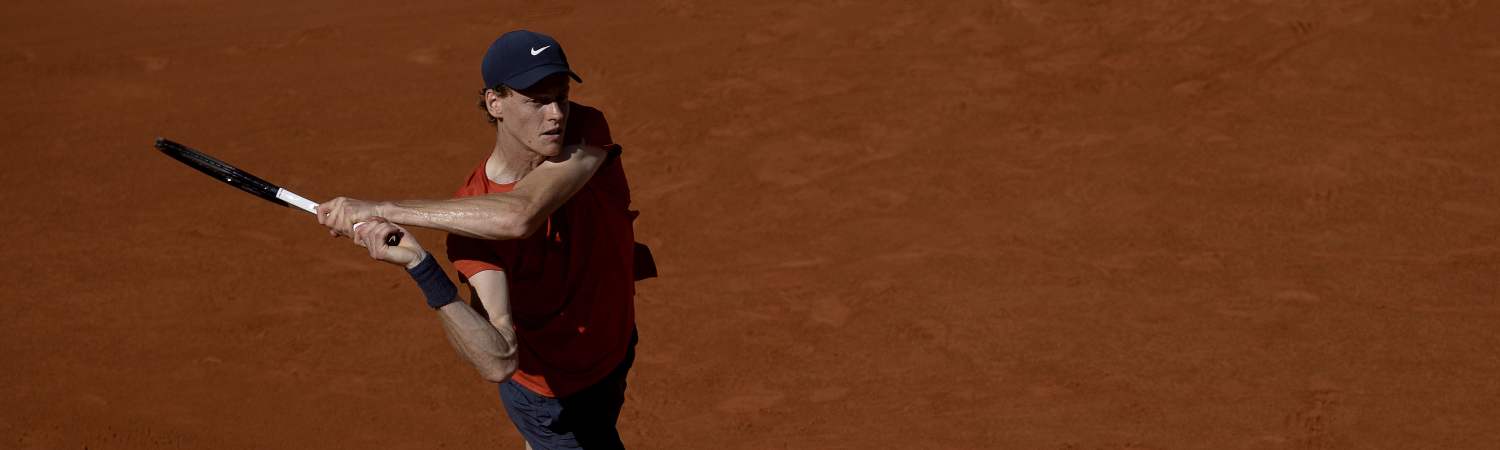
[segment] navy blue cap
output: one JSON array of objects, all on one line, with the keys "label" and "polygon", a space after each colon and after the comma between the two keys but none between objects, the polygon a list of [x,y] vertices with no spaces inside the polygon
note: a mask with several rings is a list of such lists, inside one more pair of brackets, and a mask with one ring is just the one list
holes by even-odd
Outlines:
[{"label": "navy blue cap", "polygon": [[482,61],[482,74],[487,88],[502,84],[515,89],[526,89],[550,75],[564,72],[581,84],[583,80],[570,70],[566,57],[559,43],[550,36],[526,30],[515,30],[503,34],[492,43]]}]

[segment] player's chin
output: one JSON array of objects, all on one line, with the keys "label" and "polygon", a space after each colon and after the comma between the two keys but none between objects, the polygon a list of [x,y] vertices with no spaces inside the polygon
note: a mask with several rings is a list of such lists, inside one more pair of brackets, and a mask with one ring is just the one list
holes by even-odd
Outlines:
[{"label": "player's chin", "polygon": [[560,154],[563,146],[559,140],[554,141],[544,140],[533,146],[533,151],[548,158],[556,156]]}]

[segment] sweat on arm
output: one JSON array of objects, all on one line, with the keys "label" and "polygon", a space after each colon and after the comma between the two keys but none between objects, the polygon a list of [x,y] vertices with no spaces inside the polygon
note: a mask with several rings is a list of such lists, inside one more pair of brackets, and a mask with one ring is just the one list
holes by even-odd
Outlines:
[{"label": "sweat on arm", "polygon": [[383,203],[376,207],[375,215],[385,217],[397,223],[441,230],[466,237],[489,240],[525,239],[546,223],[548,217],[585,185],[607,158],[607,151],[601,147],[581,146],[571,148],[558,158],[544,162],[517,183],[514,189],[509,192],[440,200],[412,200]]}]

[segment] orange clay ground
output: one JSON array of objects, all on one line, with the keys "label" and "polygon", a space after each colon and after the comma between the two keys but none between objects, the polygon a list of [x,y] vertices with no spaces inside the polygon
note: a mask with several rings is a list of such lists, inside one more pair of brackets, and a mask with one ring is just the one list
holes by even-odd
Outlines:
[{"label": "orange clay ground", "polygon": [[[800,2],[465,2],[20,1],[0,5],[0,127],[4,138],[0,333],[0,449],[522,448],[494,390],[456,356],[405,274],[324,233],[311,216],[264,203],[186,169],[150,148],[157,135],[183,141],[312,197],[429,198],[448,196],[490,149],[493,133],[475,107],[480,56],[496,35],[521,26],[558,36],[583,79],[573,98],[607,112],[633,185],[638,237],[655,249],[662,277],[639,284],[640,350],[620,428],[635,449],[1495,448],[1500,445],[1500,155],[1500,7],[1481,1],[1077,1],[834,2],[817,7]],[[439,249],[439,233],[416,234]]]}]

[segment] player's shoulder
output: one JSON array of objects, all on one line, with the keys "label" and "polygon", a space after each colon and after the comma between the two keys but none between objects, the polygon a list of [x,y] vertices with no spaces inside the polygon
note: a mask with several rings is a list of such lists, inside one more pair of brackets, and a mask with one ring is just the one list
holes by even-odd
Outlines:
[{"label": "player's shoulder", "polygon": [[594,107],[576,102],[570,101],[569,122],[576,122],[601,125],[607,127],[607,121],[604,113],[600,110]]},{"label": "player's shoulder", "polygon": [[568,133],[574,135],[590,144],[608,147],[612,147],[617,145],[614,140],[608,123],[603,112],[596,108],[583,104],[570,101],[570,108],[568,122]]},{"label": "player's shoulder", "polygon": [[484,194],[487,186],[485,182],[485,162],[482,161],[471,171],[463,183],[455,192],[454,198],[472,196]]}]

